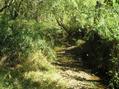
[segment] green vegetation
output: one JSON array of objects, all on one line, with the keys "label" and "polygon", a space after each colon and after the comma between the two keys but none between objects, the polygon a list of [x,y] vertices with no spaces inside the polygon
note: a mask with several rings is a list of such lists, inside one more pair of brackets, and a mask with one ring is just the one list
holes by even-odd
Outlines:
[{"label": "green vegetation", "polygon": [[59,69],[54,65],[58,61],[64,60],[65,61],[70,61],[67,59],[59,58],[58,52],[63,50],[64,51],[70,51],[70,55],[76,56],[74,59],[82,58],[84,68],[87,67],[92,70],[94,70],[93,73],[103,76],[104,80],[106,79],[106,86],[112,89],[119,89],[119,1],[117,0],[0,0],[0,72],[1,70],[0,77],[0,89],[27,89],[25,88],[32,89],[67,89],[67,81],[69,80],[63,78],[63,76],[59,73]]}]

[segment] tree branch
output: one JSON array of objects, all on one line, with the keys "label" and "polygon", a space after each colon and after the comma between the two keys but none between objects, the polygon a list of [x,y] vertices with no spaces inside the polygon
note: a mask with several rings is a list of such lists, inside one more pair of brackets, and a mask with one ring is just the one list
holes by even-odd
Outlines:
[{"label": "tree branch", "polygon": [[1,8],[0,11],[1,12],[5,9],[7,8],[12,4],[13,0],[10,1]]}]

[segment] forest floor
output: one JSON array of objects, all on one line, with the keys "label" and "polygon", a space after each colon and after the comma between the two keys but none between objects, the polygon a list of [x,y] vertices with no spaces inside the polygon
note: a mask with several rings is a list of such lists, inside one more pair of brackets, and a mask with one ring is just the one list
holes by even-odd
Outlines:
[{"label": "forest floor", "polygon": [[[70,89],[109,89],[105,87],[102,83],[102,79],[98,76],[94,75],[96,74],[91,73],[91,69],[85,68],[81,59],[77,60],[78,59],[74,59],[73,55],[68,53],[67,53],[65,49],[64,48],[62,52],[61,50],[59,51],[58,52],[59,48],[57,51],[58,57],[59,59],[53,64],[57,67],[55,68],[58,68],[59,72],[63,78],[67,80],[68,81],[67,83],[67,87]],[[69,49],[70,51],[70,48]]]}]

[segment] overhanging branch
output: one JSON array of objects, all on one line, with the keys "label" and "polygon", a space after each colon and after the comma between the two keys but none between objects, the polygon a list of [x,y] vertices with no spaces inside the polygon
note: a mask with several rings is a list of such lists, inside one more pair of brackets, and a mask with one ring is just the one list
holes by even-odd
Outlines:
[{"label": "overhanging branch", "polygon": [[1,8],[0,11],[1,12],[5,9],[7,8],[12,4],[13,0],[11,0]]}]

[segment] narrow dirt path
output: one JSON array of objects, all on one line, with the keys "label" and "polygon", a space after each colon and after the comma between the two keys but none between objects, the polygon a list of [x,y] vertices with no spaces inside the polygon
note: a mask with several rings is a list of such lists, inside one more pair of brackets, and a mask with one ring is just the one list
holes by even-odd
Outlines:
[{"label": "narrow dirt path", "polygon": [[63,52],[58,52],[58,56],[59,60],[54,63],[57,68],[59,69],[59,73],[63,76],[64,79],[68,80],[67,85],[68,88],[71,89],[109,89],[105,87],[101,82],[101,78],[91,73],[91,69],[87,69],[83,67],[83,62],[81,60],[77,60],[73,59],[72,55],[73,56],[74,55],[68,54],[66,54],[65,51],[61,51]]}]

